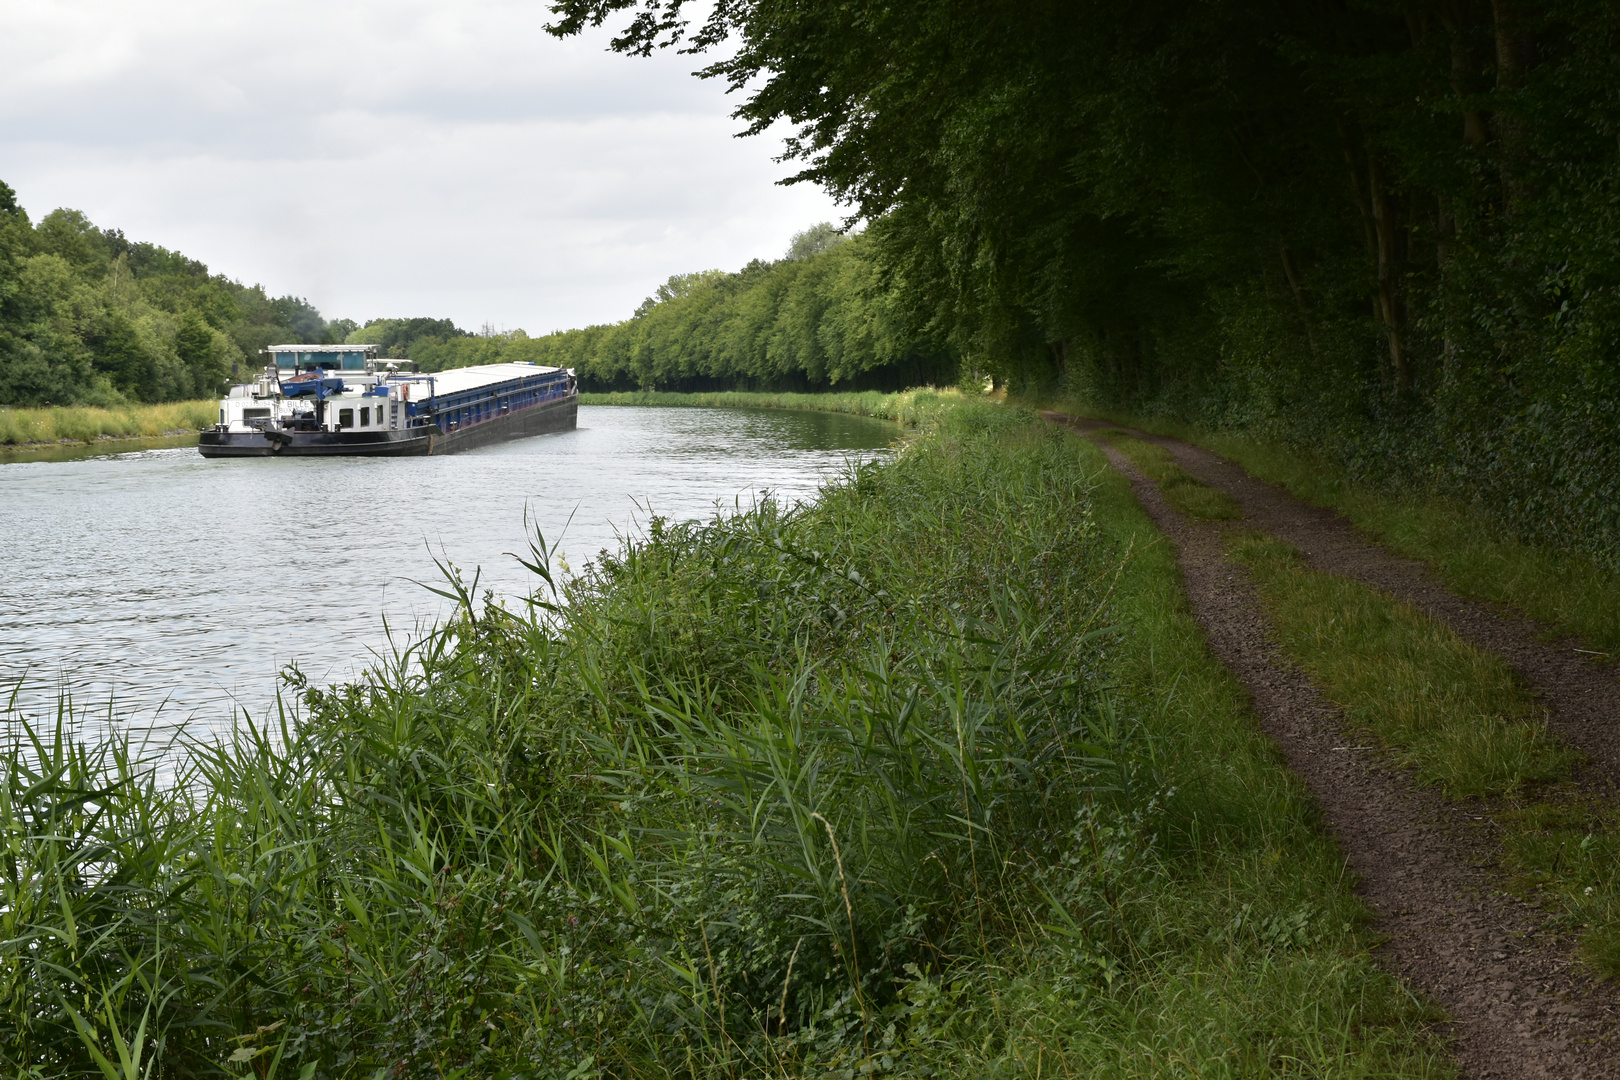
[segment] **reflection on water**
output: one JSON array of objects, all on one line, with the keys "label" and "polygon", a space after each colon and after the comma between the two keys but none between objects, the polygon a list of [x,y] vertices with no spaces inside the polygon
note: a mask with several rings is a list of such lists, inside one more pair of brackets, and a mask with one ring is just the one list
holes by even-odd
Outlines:
[{"label": "reflection on water", "polygon": [[582,407],[579,430],[434,458],[204,460],[190,447],[168,447],[68,461],[0,460],[0,679],[24,682],[18,705],[34,716],[52,710],[59,688],[70,689],[78,707],[128,716],[140,724],[228,724],[235,708],[261,719],[273,705],[277,671],[294,661],[316,682],[344,678],[388,646],[383,618],[396,636],[443,613],[443,602],[417,583],[436,581],[435,554],[469,570],[481,567],[480,588],[511,596],[528,592],[530,575],[504,553],[525,551],[525,509],[571,565],[579,566],[652,512],[674,520],[708,516],[718,504],[748,503],[767,490],[787,500],[807,498],[851,457],[881,452],[897,434],[887,423],[829,414],[742,410]]}]

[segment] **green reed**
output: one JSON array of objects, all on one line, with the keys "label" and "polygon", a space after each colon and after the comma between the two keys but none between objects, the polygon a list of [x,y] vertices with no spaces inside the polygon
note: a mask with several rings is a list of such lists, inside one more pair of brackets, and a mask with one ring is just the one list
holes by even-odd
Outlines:
[{"label": "green reed", "polygon": [[134,404],[115,409],[92,407],[0,408],[0,446],[21,446],[67,442],[93,442],[103,438],[149,437],[195,432],[212,425],[217,418],[218,400],[205,400],[151,405]]},{"label": "green reed", "polygon": [[662,391],[629,391],[580,394],[580,403],[588,405],[749,408],[779,409],[841,413],[893,421],[911,428],[928,423],[947,411],[973,399],[958,389],[918,388],[899,392],[861,391],[844,392],[786,393],[732,391],[689,393]]},{"label": "green reed", "polygon": [[[1151,630],[1144,648],[1116,620],[1174,611],[1141,591],[1174,586],[1173,569],[1129,559],[1116,516],[1129,496],[1108,488],[1094,450],[1013,410],[983,403],[944,412],[892,461],[854,466],[811,507],[766,503],[704,523],[651,522],[647,536],[559,580],[539,536],[524,557],[538,584],[528,604],[501,607],[446,565],[456,616],[351,685],[317,689],[289,671],[285,705],[270,721],[181,756],[141,753],[119,738],[94,751],[74,741],[67,711],[33,724],[10,749],[0,811],[8,842],[0,920],[0,1062],[11,1075],[65,1077],[632,1077],[1093,1070],[1112,1060],[1122,1075],[1160,1075],[1171,1060],[1206,1073],[1289,1059],[1330,1076],[1443,1074],[1411,1027],[1422,1017],[1365,963],[1355,902],[1328,871],[1337,861],[1260,745],[1214,669],[1122,690],[1148,660],[1196,653],[1196,628],[1186,619]],[[1225,1015],[1237,1045],[1210,1034]],[[1217,743],[1231,768],[1211,768]]]}]

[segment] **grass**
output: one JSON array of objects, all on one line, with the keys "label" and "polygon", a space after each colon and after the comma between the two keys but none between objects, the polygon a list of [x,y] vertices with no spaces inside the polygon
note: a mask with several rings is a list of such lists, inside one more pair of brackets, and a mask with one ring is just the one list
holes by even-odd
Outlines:
[{"label": "grass", "polygon": [[1209,432],[1182,425],[1071,405],[1070,410],[1196,443],[1241,465],[1253,476],[1280,486],[1308,503],[1337,510],[1364,531],[1397,552],[1432,565],[1449,588],[1460,596],[1511,605],[1560,634],[1579,638],[1602,659],[1620,659],[1620,574],[1583,556],[1517,540],[1500,524],[1459,502],[1420,490],[1401,492],[1384,491],[1353,482],[1341,468],[1310,452],[1232,432]]},{"label": "grass", "polygon": [[86,407],[0,408],[0,446],[21,446],[70,442],[88,443],[105,438],[148,437],[199,431],[213,425],[217,419],[218,401],[212,400],[182,402],[154,405],[133,405],[121,410]]},{"label": "grass", "polygon": [[1239,504],[1232,497],[1205,484],[1181,468],[1165,448],[1130,436],[1124,431],[1109,429],[1096,433],[1127,456],[1140,471],[1156,484],[1171,506],[1185,515],[1206,520],[1236,520],[1244,517]]},{"label": "grass", "polygon": [[1393,750],[1400,763],[1453,800],[1470,800],[1494,822],[1514,888],[1522,894],[1543,901],[1564,927],[1579,932],[1584,957],[1600,974],[1620,976],[1620,815],[1612,805],[1567,783],[1577,756],[1547,732],[1535,699],[1498,657],[1469,644],[1434,619],[1358,583],[1308,569],[1292,547],[1256,534],[1236,536],[1232,553],[1252,571],[1284,648],[1366,736]]},{"label": "grass", "polygon": [[682,393],[656,391],[645,391],[580,394],[580,403],[586,405],[754,408],[817,411],[849,414],[893,421],[908,427],[915,427],[939,416],[941,412],[970,399],[956,389],[918,388],[901,392],[752,393],[746,392]]},{"label": "grass", "polygon": [[507,611],[447,570],[460,615],[353,685],[316,689],[291,676],[288,707],[269,726],[199,750],[169,783],[126,742],[75,747],[63,718],[35,718],[35,737],[12,748],[0,794],[9,852],[0,894],[0,1068],[14,1076],[576,1077],[958,1075],[1449,1077],[1454,1070],[1426,1029],[1437,1018],[1371,962],[1365,916],[1299,785],[1254,728],[1241,688],[1205,651],[1169,551],[1095,448],[1006,407],[970,402],[939,411],[893,459],[854,466],[812,506],[763,505],[701,523],[650,522],[646,537],[559,583],[538,537],[525,560],[538,577],[533,603]]},{"label": "grass", "polygon": [[1421,781],[1441,787],[1451,798],[1506,795],[1567,778],[1574,758],[1547,731],[1535,702],[1499,657],[1478,649],[1429,616],[1354,581],[1309,569],[1292,546],[1254,532],[1235,538],[1231,553],[1254,574],[1281,644],[1345,710],[1350,721],[1399,751],[1401,763],[1413,769]]}]

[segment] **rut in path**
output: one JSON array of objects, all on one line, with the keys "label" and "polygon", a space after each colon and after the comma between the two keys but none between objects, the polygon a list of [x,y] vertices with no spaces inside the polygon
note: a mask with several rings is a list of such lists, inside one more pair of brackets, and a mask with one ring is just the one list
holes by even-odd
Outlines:
[{"label": "rut in path", "polygon": [[[1348,738],[1342,716],[1271,643],[1271,627],[1246,568],[1225,557],[1223,526],[1184,519],[1121,453],[1101,443],[1111,463],[1129,478],[1136,498],[1176,549],[1190,603],[1214,653],[1248,688],[1262,726],[1313,794],[1387,940],[1377,951],[1381,962],[1447,1011],[1459,1066],[1467,1078],[1620,1077],[1620,1001],[1611,985],[1593,981],[1573,962],[1573,942],[1547,931],[1542,913],[1502,892],[1492,875],[1478,866],[1481,846],[1472,814],[1421,789]],[[1587,751],[1612,781],[1616,757],[1598,758],[1599,748],[1620,746],[1602,723],[1604,700],[1620,700],[1620,689],[1604,670],[1577,660],[1573,669],[1561,664],[1560,648],[1535,641],[1533,624],[1505,622],[1499,614],[1450,596],[1421,566],[1368,543],[1345,521],[1252,479],[1235,466],[1197,447],[1134,433],[1169,449],[1187,472],[1238,499],[1249,519],[1238,527],[1259,529],[1299,547],[1314,567],[1367,583],[1438,616],[1465,637],[1504,655],[1546,698],[1556,717],[1561,703],[1594,705],[1568,714],[1556,728]],[[1116,426],[1047,412],[1051,419],[1084,433]],[[1499,648],[1464,630],[1485,631],[1475,620],[1492,620],[1509,647]],[[1541,686],[1537,672],[1562,675],[1556,687]],[[1587,737],[1578,741],[1563,730],[1573,726]],[[1575,679],[1594,684],[1582,691]]]}]

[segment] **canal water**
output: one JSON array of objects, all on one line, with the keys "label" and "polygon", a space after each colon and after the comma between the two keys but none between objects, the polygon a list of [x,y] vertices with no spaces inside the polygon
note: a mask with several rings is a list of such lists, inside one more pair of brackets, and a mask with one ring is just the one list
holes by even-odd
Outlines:
[{"label": "canal water", "polygon": [[189,445],[62,460],[0,459],[0,705],[16,691],[13,715],[48,716],[65,692],[84,723],[111,721],[160,731],[224,729],[244,715],[263,720],[273,710],[280,669],[294,663],[315,682],[341,681],[363,669],[374,655],[446,612],[447,604],[424,586],[442,584],[434,557],[480,575],[479,587],[515,600],[530,591],[535,580],[508,553],[526,551],[525,515],[574,569],[658,516],[673,520],[699,518],[770,495],[785,501],[808,500],[850,460],[885,452],[898,430],[883,422],[841,415],[776,411],[586,406],[580,409],[578,430],[433,458],[204,460]]}]

